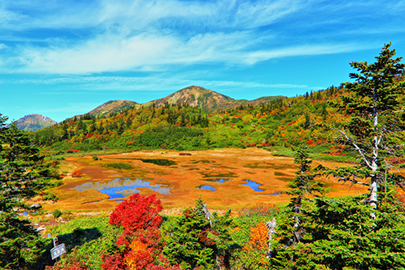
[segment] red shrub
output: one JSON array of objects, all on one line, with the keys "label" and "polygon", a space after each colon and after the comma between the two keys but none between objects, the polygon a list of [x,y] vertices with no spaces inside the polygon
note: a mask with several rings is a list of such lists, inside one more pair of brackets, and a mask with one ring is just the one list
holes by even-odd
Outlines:
[{"label": "red shrub", "polygon": [[137,193],[132,195],[125,201],[119,204],[110,216],[110,221],[108,222],[112,225],[121,226],[126,230],[130,230],[134,231],[144,229],[152,228],[156,228],[162,223],[162,219],[159,213],[162,209],[161,202],[159,199],[156,199],[154,194],[147,197],[141,196]]},{"label": "red shrub", "polygon": [[72,173],[72,177],[80,177],[84,174],[79,170],[77,170]]}]

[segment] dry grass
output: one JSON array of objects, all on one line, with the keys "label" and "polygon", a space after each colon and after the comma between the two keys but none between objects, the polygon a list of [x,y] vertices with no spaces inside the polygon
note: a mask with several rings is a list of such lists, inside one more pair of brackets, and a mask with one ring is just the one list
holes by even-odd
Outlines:
[{"label": "dry grass", "polygon": [[[147,180],[154,184],[160,184],[171,188],[171,195],[156,194],[169,214],[180,214],[183,208],[193,206],[200,195],[211,209],[224,210],[231,208],[235,212],[247,207],[263,203],[280,205],[289,201],[289,196],[285,194],[277,195],[269,195],[278,192],[284,192],[287,188],[288,180],[294,178],[297,166],[293,162],[293,158],[271,156],[268,151],[260,149],[222,149],[220,150],[193,151],[191,156],[181,156],[175,151],[143,151],[103,156],[102,161],[93,161],[92,156],[78,157],[68,157],[61,165],[61,171],[69,171],[68,175],[64,180],[64,185],[51,191],[60,198],[56,204],[44,205],[45,210],[51,211],[55,209],[70,210],[77,212],[100,212],[113,210],[118,203],[109,200],[109,196],[94,190],[80,191],[72,190],[77,186],[87,182],[111,181],[117,178],[126,178]],[[340,196],[364,192],[364,188],[355,186],[343,185],[332,179],[323,179],[331,189],[329,196]],[[166,159],[175,161],[177,165],[165,166],[142,162],[138,159]],[[102,163],[126,162],[134,170],[122,170],[103,167]],[[264,192],[256,192],[247,186],[241,185],[246,178],[261,184]],[[207,177],[212,178],[233,178],[225,183],[218,183],[206,181]],[[333,168],[340,164],[324,161],[314,161],[313,166],[320,164]],[[82,178],[71,178],[71,173],[78,168],[84,173]],[[202,185],[209,185],[216,188],[215,192],[195,188]],[[147,195],[155,192],[148,189],[141,189],[141,195]]]}]

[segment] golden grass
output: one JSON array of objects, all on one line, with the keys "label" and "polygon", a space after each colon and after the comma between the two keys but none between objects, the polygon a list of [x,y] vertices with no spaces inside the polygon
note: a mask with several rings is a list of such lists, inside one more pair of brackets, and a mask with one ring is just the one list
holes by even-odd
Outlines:
[{"label": "golden grass", "polygon": [[[138,178],[149,181],[153,184],[160,184],[171,188],[172,195],[165,195],[157,193],[145,188],[141,189],[140,195],[147,195],[155,193],[168,213],[181,213],[181,209],[195,205],[195,201],[200,195],[211,209],[225,210],[230,208],[235,211],[262,203],[279,205],[289,202],[289,196],[285,194],[277,195],[269,195],[278,192],[284,192],[287,188],[288,180],[294,178],[297,165],[293,163],[293,158],[285,157],[274,157],[267,151],[260,149],[217,149],[202,151],[191,151],[192,156],[181,156],[175,151],[143,151],[128,153],[104,155],[101,162],[93,160],[92,156],[76,157],[69,157],[62,162],[60,170],[70,172],[64,179],[64,185],[50,191],[59,197],[58,203],[44,205],[45,210],[51,211],[55,209],[70,210],[77,212],[94,212],[111,211],[116,207],[117,203],[109,199],[109,196],[94,190],[80,191],[72,190],[77,186],[87,182],[111,181],[117,178]],[[329,196],[333,197],[359,193],[365,191],[364,187],[345,185],[331,179],[322,179],[331,189]],[[168,166],[162,166],[141,162],[141,158],[154,159],[168,159],[176,162],[176,165]],[[116,162],[125,163],[133,166],[134,170],[118,170],[104,167],[100,164]],[[256,192],[252,189],[241,184],[246,178],[261,184],[264,192]],[[320,164],[333,168],[339,166],[339,163],[324,161],[313,161],[314,166]],[[230,178],[233,180],[223,183],[217,183],[206,180],[213,178]],[[72,178],[71,173],[78,168],[84,173],[82,178]],[[216,188],[215,192],[195,188],[202,185],[208,185]]]}]

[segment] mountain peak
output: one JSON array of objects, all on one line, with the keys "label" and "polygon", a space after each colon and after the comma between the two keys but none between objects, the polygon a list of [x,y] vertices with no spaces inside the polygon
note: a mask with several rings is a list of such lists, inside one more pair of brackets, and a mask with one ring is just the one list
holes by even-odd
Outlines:
[{"label": "mountain peak", "polygon": [[17,128],[22,130],[29,131],[34,131],[57,124],[57,122],[43,115],[39,114],[29,114],[31,115],[26,115],[23,117],[17,120],[17,125],[16,123]]},{"label": "mountain peak", "polygon": [[147,105],[155,103],[157,106],[161,106],[166,103],[171,104],[187,104],[194,107],[200,108],[208,112],[213,112],[218,111],[226,107],[229,107],[230,103],[234,103],[235,100],[227,96],[221,94],[212,90],[207,89],[196,85],[193,85],[177,91],[169,96],[149,102]]}]

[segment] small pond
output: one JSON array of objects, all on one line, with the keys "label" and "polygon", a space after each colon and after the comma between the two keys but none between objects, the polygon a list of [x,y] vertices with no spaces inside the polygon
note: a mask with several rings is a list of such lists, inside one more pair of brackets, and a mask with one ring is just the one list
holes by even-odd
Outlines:
[{"label": "small pond", "polygon": [[114,180],[107,182],[95,182],[85,183],[72,189],[79,191],[92,190],[96,190],[102,193],[109,195],[111,199],[119,199],[140,192],[137,188],[147,188],[164,195],[171,195],[170,188],[163,186],[159,184],[150,184],[150,182],[144,181],[140,179],[135,180],[127,178],[118,178]]},{"label": "small pond", "polygon": [[212,192],[213,192],[217,189],[213,187],[208,185],[202,185],[195,188],[199,189],[203,189],[210,190]]},{"label": "small pond", "polygon": [[233,180],[231,178],[227,179],[221,178],[215,178],[211,179],[205,179],[203,180],[217,183],[226,183],[224,182],[229,181]]},{"label": "small pond", "polygon": [[255,182],[248,179],[244,180],[242,180],[246,182],[245,184],[241,184],[247,186],[251,188],[256,192],[262,192],[265,190],[258,188],[262,185],[260,184]]},{"label": "small pond", "polygon": [[275,192],[271,194],[267,194],[270,195],[281,195],[286,193],[284,192]]}]

